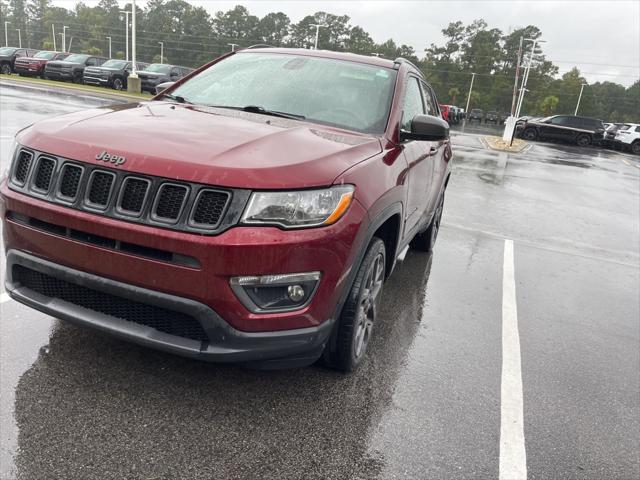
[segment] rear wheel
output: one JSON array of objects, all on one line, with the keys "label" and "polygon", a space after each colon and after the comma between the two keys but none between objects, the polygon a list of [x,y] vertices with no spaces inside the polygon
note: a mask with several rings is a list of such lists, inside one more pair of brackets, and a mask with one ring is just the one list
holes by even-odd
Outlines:
[{"label": "rear wheel", "polygon": [[10,64],[6,63],[2,63],[4,64],[0,65],[0,72],[1,74],[10,75],[11,73],[11,68]]},{"label": "rear wheel", "polygon": [[528,140],[534,140],[538,137],[537,130],[534,128],[526,128],[523,132],[522,137],[523,139]]},{"label": "rear wheel", "polygon": [[386,252],[384,243],[381,239],[374,237],[368,248],[341,313],[335,334],[335,348],[328,344],[324,354],[324,360],[327,365],[345,372],[355,371],[365,357],[379,309],[379,304],[385,276]]},{"label": "rear wheel", "polygon": [[640,140],[636,140],[631,144],[630,149],[633,154],[640,154]]},{"label": "rear wheel", "polygon": [[435,245],[440,226],[443,209],[444,197],[444,192],[440,198],[439,202],[430,224],[426,230],[415,235],[415,236],[410,243],[410,247],[416,250],[427,252],[431,252]]}]

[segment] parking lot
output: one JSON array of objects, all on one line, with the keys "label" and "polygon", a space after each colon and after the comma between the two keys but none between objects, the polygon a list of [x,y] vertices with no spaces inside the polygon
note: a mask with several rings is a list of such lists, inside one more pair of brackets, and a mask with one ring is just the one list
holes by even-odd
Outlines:
[{"label": "parking lot", "polygon": [[[499,478],[501,418],[510,413],[500,386],[504,360],[520,354],[527,473],[530,479],[552,478],[629,479],[640,477],[640,299],[640,162],[637,156],[600,149],[538,143],[521,155],[487,150],[481,141],[482,132],[456,130],[452,133],[454,171],[447,191],[442,230],[433,256],[409,251],[384,288],[382,313],[364,366],[349,376],[316,366],[304,369],[267,372],[196,362],[143,348],[55,320],[12,301],[3,292],[0,307],[1,478],[51,479],[298,478],[368,479],[373,478]],[[36,120],[106,102],[100,99],[12,88],[0,85],[1,159],[4,170],[13,134]],[[519,332],[519,353],[502,342],[506,292],[515,285],[516,316],[508,318]],[[513,245],[513,278],[507,278],[509,256]]]}]

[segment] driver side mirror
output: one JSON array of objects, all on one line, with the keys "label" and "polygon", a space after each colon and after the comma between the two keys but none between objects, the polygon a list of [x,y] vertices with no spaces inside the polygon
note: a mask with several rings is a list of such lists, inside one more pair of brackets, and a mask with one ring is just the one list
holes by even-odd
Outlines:
[{"label": "driver side mirror", "polygon": [[156,94],[158,94],[170,87],[176,82],[165,82],[156,86]]},{"label": "driver side mirror", "polygon": [[412,119],[411,126],[411,132],[401,131],[400,134],[400,141],[408,140],[431,141],[439,141],[449,139],[449,124],[441,118],[428,115],[417,115]]}]

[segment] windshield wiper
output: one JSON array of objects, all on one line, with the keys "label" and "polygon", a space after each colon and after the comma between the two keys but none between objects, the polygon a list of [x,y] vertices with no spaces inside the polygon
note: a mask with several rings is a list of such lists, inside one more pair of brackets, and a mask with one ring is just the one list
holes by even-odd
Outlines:
[{"label": "windshield wiper", "polygon": [[280,111],[268,110],[263,107],[254,105],[250,105],[242,107],[235,106],[215,105],[206,105],[212,108],[217,108],[237,110],[265,115],[296,120],[304,120],[306,117],[302,115],[283,112]]},{"label": "windshield wiper", "polygon": [[178,103],[185,103],[190,104],[193,103],[187,100],[183,97],[178,95],[166,94],[161,98],[168,98],[168,99],[176,101]]}]

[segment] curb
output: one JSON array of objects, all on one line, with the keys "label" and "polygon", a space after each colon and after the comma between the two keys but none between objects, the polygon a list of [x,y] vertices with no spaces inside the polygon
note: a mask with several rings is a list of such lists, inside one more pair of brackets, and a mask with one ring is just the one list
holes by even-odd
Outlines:
[{"label": "curb", "polygon": [[79,98],[96,100],[96,99],[113,101],[120,103],[128,103],[142,101],[147,99],[114,93],[108,93],[94,92],[63,85],[54,87],[47,85],[43,85],[22,80],[18,82],[3,78],[0,81],[0,86],[12,88],[20,90],[45,92],[52,95],[67,96],[71,94]]}]

